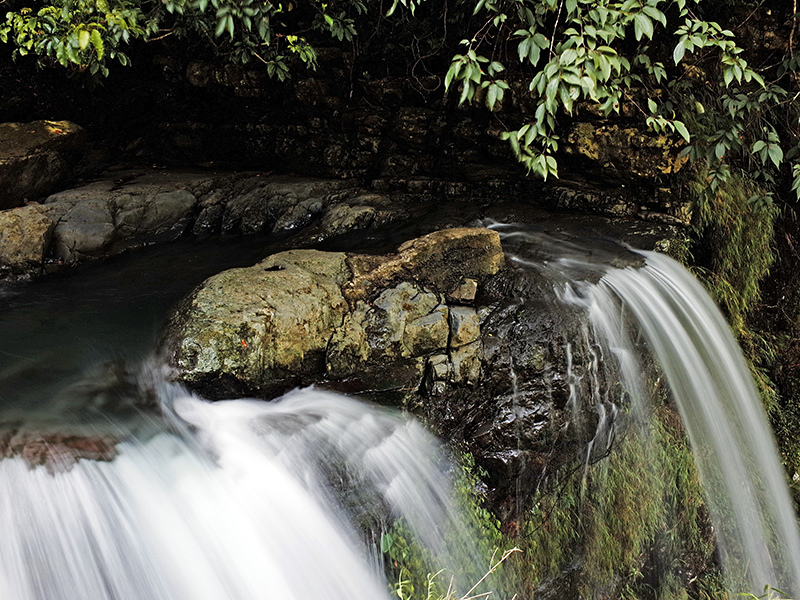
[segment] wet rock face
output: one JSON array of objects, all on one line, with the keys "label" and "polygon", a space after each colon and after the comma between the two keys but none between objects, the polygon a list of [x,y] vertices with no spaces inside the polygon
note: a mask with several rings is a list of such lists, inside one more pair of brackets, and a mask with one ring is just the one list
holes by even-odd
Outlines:
[{"label": "wet rock face", "polygon": [[37,121],[28,123],[0,123],[0,210],[22,205],[26,200],[37,200],[67,178],[75,154],[79,153],[84,137],[83,129],[76,124],[65,121]]},{"label": "wet rock face", "polygon": [[[533,491],[582,452],[595,433],[597,416],[593,410],[578,413],[573,407],[592,405],[587,367],[592,362],[586,353],[586,321],[581,312],[559,305],[553,292],[553,282],[543,274],[507,268],[479,287],[475,308],[463,306],[451,311],[451,346],[461,335],[465,345],[451,349],[448,362],[443,355],[430,358],[416,407],[446,438],[466,442],[476,460],[488,473],[489,502],[503,519],[514,520]],[[476,343],[480,346],[474,386],[458,385],[458,355]],[[476,341],[470,341],[476,332],[479,336]]]}]

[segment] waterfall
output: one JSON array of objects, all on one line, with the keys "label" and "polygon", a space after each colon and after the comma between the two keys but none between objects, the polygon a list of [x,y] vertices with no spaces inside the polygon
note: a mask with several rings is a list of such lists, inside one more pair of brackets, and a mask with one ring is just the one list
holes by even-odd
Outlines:
[{"label": "waterfall", "polygon": [[[34,338],[25,346],[27,312],[23,312],[11,346],[21,362],[0,369],[0,380],[14,383],[4,418],[15,422],[41,400],[38,413],[68,414],[79,398],[91,398],[74,411],[101,435],[110,430],[118,440],[113,459],[93,460],[53,455],[42,465],[32,465],[32,456],[13,455],[0,461],[0,591],[11,600],[107,600],[390,599],[378,547],[391,522],[400,519],[437,563],[430,572],[446,565],[452,573],[484,574],[488,556],[478,556],[472,534],[452,501],[452,471],[438,441],[412,417],[314,388],[297,390],[273,402],[246,399],[208,402],[167,381],[158,368],[144,368],[141,382],[130,383],[131,368],[123,361],[53,393],[60,381],[43,378],[55,362],[65,370],[74,356],[37,355],[39,345],[52,353],[52,346]],[[585,317],[564,349],[567,421],[593,427],[577,457],[585,479],[592,465],[614,451],[622,423],[637,425],[651,419],[655,400],[645,375],[651,357],[681,416],[700,472],[729,590],[760,595],[768,585],[795,597],[800,593],[800,535],[768,423],[745,362],[723,317],[697,281],[673,260],[655,253],[626,250],[615,243],[588,248],[573,240],[497,225],[520,273],[541,273],[562,304]],[[525,365],[508,358],[516,448],[523,447],[522,373]],[[101,429],[107,403],[118,405],[120,421]],[[142,405],[156,405],[161,416],[140,413]],[[521,307],[530,290],[514,286]],[[540,368],[552,380],[554,364]],[[475,579],[455,584],[463,592]],[[48,320],[40,329],[54,330]]]},{"label": "waterfall", "polygon": [[[625,308],[631,312],[655,355],[668,383],[690,440],[713,519],[724,566],[731,580],[748,579],[751,593],[761,594],[766,586],[772,586],[794,597],[800,592],[800,537],[785,478],[764,410],[741,352],[723,316],[700,284],[674,260],[656,253],[642,253],[647,263],[642,269],[610,269],[597,285],[583,289],[592,321],[598,333],[613,343],[610,332],[618,326],[611,321]],[[635,396],[642,394],[635,371],[626,365],[622,369],[625,387]],[[622,346],[617,354],[621,363],[631,361]]]},{"label": "waterfall", "polygon": [[158,393],[173,427],[144,440],[132,439],[118,445],[116,458],[110,462],[79,460],[69,468],[31,469],[21,457],[0,460],[0,524],[0,584],[4,597],[20,600],[142,600],[307,599],[374,600],[388,597],[388,586],[355,527],[355,520],[378,516],[404,518],[417,537],[433,552],[445,552],[445,528],[459,527],[449,499],[448,475],[436,440],[415,421],[335,394],[312,389],[298,390],[277,401],[239,400],[209,403],[191,395],[175,385],[161,384]]},{"label": "waterfall", "polygon": [[[605,350],[606,360],[612,360],[634,420],[648,418],[653,401],[645,387],[637,337],[642,335],[667,383],[686,430],[703,485],[729,590],[761,595],[768,586],[796,598],[800,591],[800,536],[785,477],[767,418],[747,365],[725,319],[701,284],[676,261],[655,252],[636,251],[645,264],[616,268],[608,265],[615,262],[606,252],[588,249],[571,239],[531,233],[503,225],[496,225],[521,254],[512,258],[520,266],[549,274],[562,301],[586,311],[598,345]],[[603,405],[597,407],[603,425]]]}]

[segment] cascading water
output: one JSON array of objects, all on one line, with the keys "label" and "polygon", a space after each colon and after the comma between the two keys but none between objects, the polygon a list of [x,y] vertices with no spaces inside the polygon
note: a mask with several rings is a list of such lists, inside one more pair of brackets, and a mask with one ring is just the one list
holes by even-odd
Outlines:
[{"label": "cascading water", "polygon": [[[436,559],[436,567],[460,571],[473,559],[480,573],[489,557],[478,557],[450,497],[452,473],[436,439],[411,418],[341,396],[312,389],[299,390],[271,403],[249,399],[209,403],[164,380],[160,366],[135,367],[154,345],[157,326],[168,306],[208,275],[264,255],[264,242],[241,248],[205,244],[159,249],[27,284],[0,285],[0,453],[6,453],[0,464],[0,595],[11,600],[234,599],[388,598],[389,592],[378,547],[382,531],[399,518]],[[80,444],[121,440],[114,451],[95,452],[102,460],[78,458],[60,442],[67,436]],[[177,251],[181,270],[173,272]]]},{"label": "cascading water", "polygon": [[[752,593],[761,593],[768,585],[793,596],[800,592],[800,538],[785,479],[761,403],[742,355],[722,315],[698,282],[676,263],[663,255],[645,253],[647,264],[643,269],[610,270],[599,284],[586,292],[591,304],[589,310],[599,332],[610,328],[606,321],[613,313],[613,296],[617,297],[634,315],[664,372],[691,442],[714,522],[724,565],[732,581],[748,580]],[[625,385],[635,390],[627,376]]]},{"label": "cascading water", "polygon": [[358,538],[353,519],[387,515],[404,518],[419,540],[437,554],[445,551],[444,528],[458,527],[458,519],[450,511],[448,481],[435,439],[414,422],[341,396],[312,389],[298,390],[275,402],[240,400],[210,403],[187,394],[179,386],[162,384],[159,393],[177,434],[162,432],[148,440],[120,443],[115,460],[106,462],[80,460],[70,468],[30,469],[22,457],[0,461],[0,478],[6,491],[0,498],[0,588],[5,596],[16,600],[119,599],[210,599],[284,598],[291,600],[388,598],[388,586]]},{"label": "cascading water", "polygon": [[[638,252],[645,260],[643,267],[608,267],[609,256],[598,258],[579,244],[499,225],[506,238],[528,246],[528,250],[552,252],[559,246],[566,257],[534,261],[518,256],[513,258],[518,265],[545,271],[555,280],[556,292],[564,302],[587,311],[598,344],[613,358],[626,400],[635,419],[647,419],[653,403],[643,384],[643,372],[639,356],[641,348],[633,339],[641,332],[666,380],[687,432],[706,496],[729,589],[761,595],[768,586],[794,597],[800,593],[800,535],[785,479],[766,416],[741,352],[723,316],[698,281],[674,260],[655,252]],[[603,405],[593,401],[601,415],[598,434],[604,422]]]}]

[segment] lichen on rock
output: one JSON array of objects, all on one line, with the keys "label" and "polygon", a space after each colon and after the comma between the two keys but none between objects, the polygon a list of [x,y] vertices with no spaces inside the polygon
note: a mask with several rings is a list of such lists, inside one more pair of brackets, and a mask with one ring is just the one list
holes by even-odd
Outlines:
[{"label": "lichen on rock", "polygon": [[635,127],[580,122],[573,125],[565,137],[565,149],[567,153],[584,159],[625,179],[636,178],[650,179],[677,173],[688,161],[687,157],[679,155],[680,145],[674,137],[654,134]]},{"label": "lichen on rock", "polygon": [[195,384],[232,382],[233,389],[248,389],[251,393],[270,386],[273,381],[295,378],[320,371],[332,329],[341,326],[347,307],[336,280],[345,271],[344,254],[302,250],[277,254],[249,268],[231,269],[209,279],[187,299],[174,315],[167,329],[172,362],[179,370],[184,381]]}]

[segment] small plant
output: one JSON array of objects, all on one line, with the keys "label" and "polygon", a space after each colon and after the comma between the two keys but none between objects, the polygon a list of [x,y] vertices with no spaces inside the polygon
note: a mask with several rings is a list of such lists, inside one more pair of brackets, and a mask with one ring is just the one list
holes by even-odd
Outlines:
[{"label": "small plant", "polygon": [[737,595],[748,599],[749,600],[790,600],[787,595],[787,594],[769,585],[765,585],[762,595],[756,595],[753,593],[738,593]]},{"label": "small plant", "polygon": [[[381,536],[380,545],[393,595],[403,600],[457,600],[484,597],[485,592],[475,593],[479,586],[485,585],[487,578],[495,573],[519,548],[511,547],[501,534],[499,521],[484,505],[479,478],[480,470],[469,453],[462,452],[460,456],[460,468],[453,484],[453,498],[459,517],[454,525],[445,528],[444,542],[449,551],[448,559],[454,562],[446,566],[454,576],[447,582],[441,560],[419,544],[407,523],[401,519],[395,520]],[[512,568],[503,571],[503,577],[494,577],[494,595],[507,598],[517,583],[512,579],[515,573]],[[465,588],[465,582],[478,581],[463,597],[454,588],[456,580]],[[481,557],[491,556],[487,571],[483,565]]]},{"label": "small plant", "polygon": [[[426,576],[427,583],[423,600],[474,600],[492,595],[492,591],[475,593],[478,588],[514,553],[522,551],[516,547],[504,551],[501,557],[497,560],[497,550],[491,556],[489,569],[465,594],[458,596],[453,588],[454,578],[450,579],[447,589],[443,593],[438,591],[440,587],[439,579],[444,569]],[[408,585],[408,581],[399,580],[392,591],[401,600],[416,600],[412,590]],[[511,600],[516,599],[516,593]]]}]

